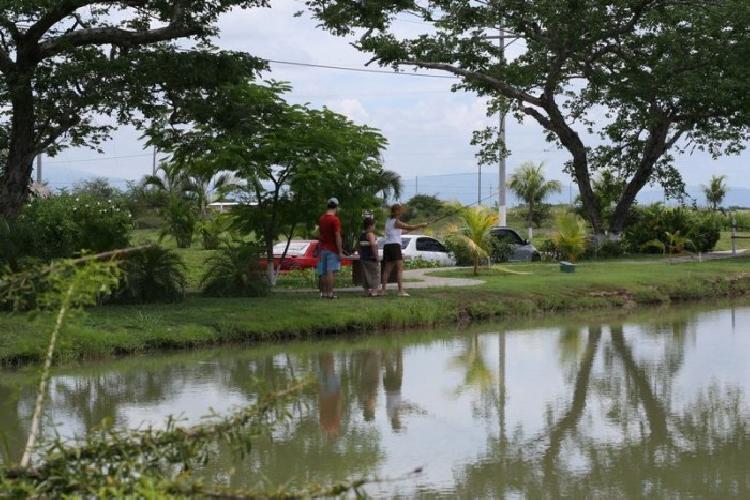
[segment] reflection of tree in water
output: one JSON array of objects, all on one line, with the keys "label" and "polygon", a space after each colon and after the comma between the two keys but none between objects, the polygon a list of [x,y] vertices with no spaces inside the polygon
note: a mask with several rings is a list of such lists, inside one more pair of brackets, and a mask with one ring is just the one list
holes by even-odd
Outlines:
[{"label": "reflection of tree in water", "polygon": [[[569,405],[540,436],[526,436],[520,428],[508,440],[502,435],[490,436],[485,455],[463,469],[457,476],[456,495],[463,497],[502,496],[511,492],[530,497],[593,497],[650,496],[659,497],[681,495],[702,497],[747,496],[750,492],[750,436],[748,432],[748,408],[740,390],[723,390],[714,386],[702,392],[677,415],[669,412],[671,389],[667,388],[664,397],[658,398],[653,386],[659,373],[671,372],[672,350],[666,348],[659,363],[644,364],[636,360],[620,326],[610,327],[609,343],[602,348],[602,328],[589,328],[586,350],[581,354]],[[606,405],[605,420],[620,429],[624,438],[614,442],[604,442],[588,434],[593,431],[580,425],[587,406],[595,400],[598,406]],[[598,353],[602,354],[606,372],[599,378],[594,367]],[[674,334],[674,343],[681,341],[679,328]]]}]

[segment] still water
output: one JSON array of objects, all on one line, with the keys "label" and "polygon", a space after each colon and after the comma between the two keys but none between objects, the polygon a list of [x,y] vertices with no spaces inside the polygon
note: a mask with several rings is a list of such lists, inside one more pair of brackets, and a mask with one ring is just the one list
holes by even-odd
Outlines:
[{"label": "still water", "polygon": [[[112,418],[116,425],[134,427],[160,423],[173,414],[192,424],[211,411],[223,412],[254,400],[260,379],[270,388],[282,388],[293,378],[310,373],[319,383],[289,408],[293,417],[269,437],[258,439],[253,453],[241,462],[226,453],[206,473],[231,486],[327,483],[362,477],[382,479],[366,487],[371,496],[480,497],[546,497],[605,498],[652,496],[722,497],[750,495],[750,306],[726,305],[713,309],[650,310],[630,316],[557,319],[540,323],[488,325],[461,331],[413,332],[261,347],[238,347],[139,357],[58,369],[51,382],[48,427],[70,438],[95,428],[105,418]],[[0,433],[13,459],[19,459],[35,397],[31,372],[0,372]]]}]

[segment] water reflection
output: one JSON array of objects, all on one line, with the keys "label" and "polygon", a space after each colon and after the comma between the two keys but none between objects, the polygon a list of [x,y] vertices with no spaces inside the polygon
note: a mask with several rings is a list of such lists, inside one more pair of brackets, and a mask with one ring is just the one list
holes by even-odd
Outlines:
[{"label": "water reflection", "polygon": [[[533,497],[718,496],[750,494],[749,406],[750,368],[743,358],[750,347],[750,332],[734,326],[749,323],[750,308],[734,307],[710,312],[678,311],[587,325],[577,321],[563,326],[503,327],[494,332],[471,331],[454,334],[379,336],[349,342],[307,343],[283,347],[214,350],[181,355],[136,358],[59,371],[52,380],[50,415],[64,436],[88,433],[105,418],[129,427],[162,421],[169,414],[183,415],[189,423],[213,408],[219,412],[254,400],[259,379],[267,387],[280,388],[299,375],[315,374],[318,387],[288,408],[293,418],[268,436],[258,438],[254,453],[240,463],[226,450],[204,473],[233,487],[265,480],[268,485],[331,482],[359,476],[398,477],[420,465],[425,473],[417,479],[373,484],[370,492],[376,495],[443,495],[467,497],[529,496]],[[15,460],[20,455],[34,394],[31,375],[6,371],[0,380],[0,427]]]}]

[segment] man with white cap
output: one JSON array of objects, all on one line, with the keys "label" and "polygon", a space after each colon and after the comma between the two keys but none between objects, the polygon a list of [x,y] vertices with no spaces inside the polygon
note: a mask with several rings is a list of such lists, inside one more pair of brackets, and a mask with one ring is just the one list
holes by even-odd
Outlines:
[{"label": "man with white cap", "polygon": [[337,198],[332,198],[328,200],[326,213],[319,219],[319,243],[320,249],[319,256],[320,260],[318,266],[321,278],[321,292],[323,298],[333,299],[337,298],[334,293],[335,283],[335,275],[340,269],[341,261],[344,255],[343,253],[341,231],[341,223],[337,215],[338,211],[339,202]]}]

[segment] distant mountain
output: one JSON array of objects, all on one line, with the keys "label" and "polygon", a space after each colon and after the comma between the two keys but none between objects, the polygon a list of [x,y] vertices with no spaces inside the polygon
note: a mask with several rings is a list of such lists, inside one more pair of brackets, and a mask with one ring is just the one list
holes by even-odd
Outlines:
[{"label": "distant mountain", "polygon": [[[404,179],[401,200],[405,201],[411,198],[416,193],[433,195],[445,201],[457,201],[463,205],[477,204],[478,183],[477,174],[467,173],[459,174],[441,175]],[[482,204],[495,205],[497,198],[497,175],[482,175],[482,181],[481,192]],[[729,189],[723,206],[750,206],[750,188],[739,187]],[[578,188],[574,185],[564,185],[561,193],[550,196],[547,202],[553,204],[568,204],[578,196]],[[664,192],[660,189],[645,189],[638,194],[638,203],[647,204],[658,202],[664,202]],[[705,197],[699,186],[688,186],[686,190],[690,198],[695,199],[699,206],[705,206]],[[507,201],[509,206],[515,206],[519,204],[519,200],[510,192],[507,193]],[[668,204],[674,204],[674,201],[667,201]]]},{"label": "distant mountain", "polygon": [[[43,180],[52,190],[71,189],[76,183],[101,177],[107,179],[112,186],[122,189],[126,187],[127,180],[122,178],[117,177],[97,175],[72,168],[53,165],[44,165],[42,170]],[[36,172],[33,172],[33,178],[36,179]]]}]

